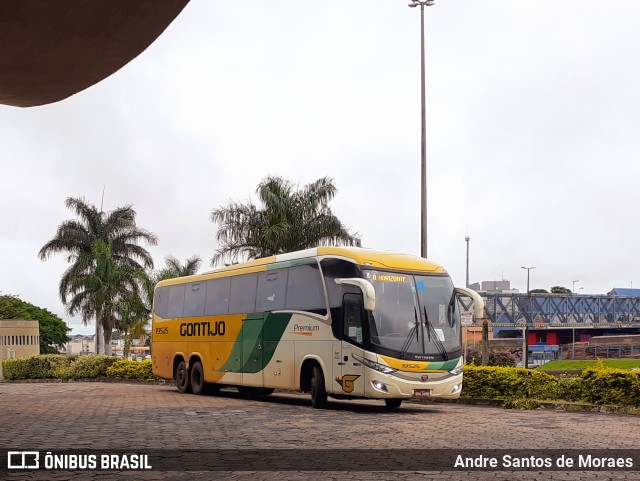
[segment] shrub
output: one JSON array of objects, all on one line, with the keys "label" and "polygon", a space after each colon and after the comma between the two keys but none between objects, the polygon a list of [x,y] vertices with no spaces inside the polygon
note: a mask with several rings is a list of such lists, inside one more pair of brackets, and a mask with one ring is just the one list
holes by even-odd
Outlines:
[{"label": "shrub", "polygon": [[3,362],[3,374],[7,380],[32,379],[78,379],[85,378],[90,379],[105,378],[108,367],[116,361],[115,357],[100,355],[73,355],[51,354],[13,359],[8,359]]},{"label": "shrub", "polygon": [[555,396],[559,381],[552,376],[543,372],[528,369],[504,367],[478,366],[465,366],[462,396],[480,398],[527,398],[550,399]]},{"label": "shrub", "polygon": [[119,360],[111,365],[107,370],[107,376],[110,378],[128,379],[149,380],[159,379],[152,373],[152,360],[138,361]]},{"label": "shrub", "polygon": [[[491,349],[489,352],[489,357],[488,366],[496,366],[515,367],[516,363],[516,358],[515,354],[509,351],[502,351]],[[475,349],[468,349],[466,360],[467,364],[480,366],[482,363],[482,352]]]},{"label": "shrub", "polygon": [[56,378],[55,371],[64,369],[77,359],[78,356],[72,355],[62,355],[51,354],[13,359],[8,359],[3,362],[3,374],[7,380],[28,379],[41,379]]},{"label": "shrub", "polygon": [[609,404],[635,406],[640,405],[640,377],[637,372],[620,369],[610,368],[591,368],[584,371],[581,376],[582,384],[582,399],[593,404]]},{"label": "shrub", "polygon": [[114,356],[100,355],[85,355],[78,356],[76,360],[67,366],[60,367],[54,370],[54,377],[58,379],[95,379],[107,377],[107,369],[117,360]]},{"label": "shrub", "polygon": [[569,378],[561,378],[556,390],[556,399],[572,402],[577,402],[584,401],[584,379],[580,377],[573,377]]}]

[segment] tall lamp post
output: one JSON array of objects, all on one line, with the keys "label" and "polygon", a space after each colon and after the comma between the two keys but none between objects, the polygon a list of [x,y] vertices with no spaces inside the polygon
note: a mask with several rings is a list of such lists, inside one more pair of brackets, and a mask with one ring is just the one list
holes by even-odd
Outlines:
[{"label": "tall lamp post", "polygon": [[470,238],[468,235],[465,237],[466,247],[466,283],[465,287],[468,288],[470,284],[469,279],[469,246]]},{"label": "tall lamp post", "polygon": [[530,292],[530,270],[535,269],[535,267],[526,267],[522,266],[521,268],[527,270],[527,294],[531,293]]},{"label": "tall lamp post", "polygon": [[572,283],[573,284],[572,287],[572,293],[575,294],[575,284],[579,282],[579,280],[573,280]]},{"label": "tall lamp post", "polygon": [[[527,338],[528,334],[528,330],[526,322],[527,319],[525,317],[525,325],[523,329],[523,367],[526,368],[528,367],[528,340]],[[520,268],[527,270],[527,295],[530,296],[530,270],[535,269],[535,267],[527,267],[523,266]],[[526,316],[531,316],[531,300],[529,296],[528,303],[527,302],[529,311]]]},{"label": "tall lamp post", "polygon": [[421,127],[422,131],[421,136],[421,257],[427,258],[427,196],[426,173],[426,114],[425,91],[425,53],[424,30],[424,7],[433,5],[436,0],[411,0],[408,6],[414,8],[420,5],[421,15]]}]

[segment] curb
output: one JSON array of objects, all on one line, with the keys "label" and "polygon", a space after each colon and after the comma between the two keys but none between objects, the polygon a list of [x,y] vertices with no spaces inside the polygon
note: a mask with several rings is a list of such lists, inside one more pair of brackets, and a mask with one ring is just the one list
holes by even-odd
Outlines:
[{"label": "curb", "polygon": [[[572,412],[599,413],[604,413],[630,415],[640,415],[640,408],[631,406],[599,405],[571,403],[560,401],[538,401],[538,406],[532,410],[546,410]],[[425,404],[458,404],[484,406],[491,407],[503,407],[505,400],[501,399],[465,398],[460,398],[452,400],[439,399],[414,401]]]}]

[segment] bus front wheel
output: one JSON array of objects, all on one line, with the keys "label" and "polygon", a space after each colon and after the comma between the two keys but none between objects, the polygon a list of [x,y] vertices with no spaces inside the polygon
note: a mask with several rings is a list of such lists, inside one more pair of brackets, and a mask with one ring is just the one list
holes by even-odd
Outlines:
[{"label": "bus front wheel", "polygon": [[191,387],[193,394],[199,395],[204,394],[205,387],[203,367],[200,361],[196,361],[192,366],[190,372],[190,381]]},{"label": "bus front wheel", "polygon": [[313,368],[313,376],[311,380],[311,395],[312,407],[317,409],[321,409],[326,407],[327,403],[327,394],[325,386],[324,376],[321,367],[316,364]]},{"label": "bus front wheel", "polygon": [[174,377],[178,391],[181,393],[187,393],[191,392],[191,386],[189,380],[189,374],[188,370],[184,361],[180,361],[176,368]]}]

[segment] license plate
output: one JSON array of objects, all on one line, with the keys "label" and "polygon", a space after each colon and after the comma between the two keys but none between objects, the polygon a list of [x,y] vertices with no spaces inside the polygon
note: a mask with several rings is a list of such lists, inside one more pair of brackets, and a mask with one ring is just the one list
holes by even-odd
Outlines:
[{"label": "license plate", "polygon": [[432,389],[421,389],[419,390],[414,390],[413,393],[413,397],[420,398],[425,398],[430,397],[432,393]]}]

